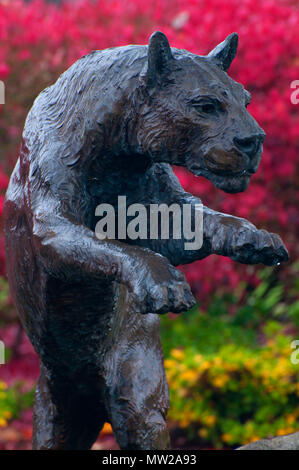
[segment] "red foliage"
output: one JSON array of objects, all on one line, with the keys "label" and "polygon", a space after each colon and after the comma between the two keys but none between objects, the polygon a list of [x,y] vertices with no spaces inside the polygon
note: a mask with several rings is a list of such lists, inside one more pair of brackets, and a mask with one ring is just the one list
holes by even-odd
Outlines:
[{"label": "red foliage", "polygon": [[[214,208],[248,218],[257,225],[282,234],[294,257],[295,251],[295,226],[298,220],[295,202],[296,162],[299,151],[299,108],[290,102],[290,83],[299,78],[298,46],[299,42],[299,11],[295,1],[279,0],[262,0],[257,4],[256,0],[153,0],[149,2],[142,0],[103,0],[68,2],[59,7],[38,0],[24,4],[21,0],[0,1],[0,79],[5,80],[7,93],[6,103],[0,111],[1,160],[8,172],[15,159],[25,116],[34,98],[40,90],[53,81],[62,71],[83,54],[91,50],[132,43],[147,43],[149,35],[155,30],[160,29],[166,33],[172,46],[187,49],[195,53],[204,54],[233,31],[239,32],[240,42],[238,54],[230,70],[231,76],[252,92],[253,98],[250,111],[267,133],[264,156],[258,174],[252,178],[251,186],[244,194],[227,195],[213,188],[211,184],[203,179],[196,179],[184,170],[177,170],[184,187],[202,198],[204,203]],[[183,268],[201,300],[207,298],[207,294],[221,284],[232,288],[241,277],[252,276],[253,269],[234,264],[227,259],[212,256],[203,261]],[[0,173],[0,186],[2,190],[8,180]]]}]

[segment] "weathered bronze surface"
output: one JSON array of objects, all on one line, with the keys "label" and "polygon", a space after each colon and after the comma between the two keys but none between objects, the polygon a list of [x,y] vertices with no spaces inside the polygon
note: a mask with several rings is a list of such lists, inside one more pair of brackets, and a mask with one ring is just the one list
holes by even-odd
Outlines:
[{"label": "weathered bronze surface", "polygon": [[20,154],[7,191],[5,207],[6,250],[9,284],[23,325],[40,358],[41,370],[35,397],[33,448],[38,449],[89,449],[106,420],[112,424],[116,439],[122,449],[164,449],[170,447],[165,419],[169,400],[159,333],[159,313],[185,311],[195,303],[184,275],[173,266],[195,261],[214,253],[248,264],[262,263],[271,265],[288,260],[287,250],[278,236],[259,229],[246,220],[204,208],[204,241],[201,250],[185,251],[183,240],[98,240],[95,235],[95,206],[105,202],[116,205],[118,195],[126,195],[128,203],[198,204],[200,200],[184,191],[171,168],[172,164],[181,166],[212,181],[216,187],[230,193],[243,192],[259,166],[265,134],[246,109],[250,94],[225,74],[237,51],[237,34],[230,35],[206,57],[170,47],[164,34],[157,32],[151,36],[148,46],[133,45],[92,52],[75,63],[56,82],[37,97],[26,121]]}]

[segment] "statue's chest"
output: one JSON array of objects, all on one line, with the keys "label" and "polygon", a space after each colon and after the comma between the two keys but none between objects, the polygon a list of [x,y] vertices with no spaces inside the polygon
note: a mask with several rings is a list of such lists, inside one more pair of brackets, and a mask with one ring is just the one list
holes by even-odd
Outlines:
[{"label": "statue's chest", "polygon": [[144,198],[144,194],[146,191],[146,185],[147,177],[145,171],[134,171],[132,164],[128,164],[128,167],[123,166],[120,168],[116,167],[103,170],[94,174],[90,171],[87,180],[87,191],[96,205],[101,204],[108,203],[114,207],[117,211],[119,196],[126,196],[127,201],[131,204],[141,202]]},{"label": "statue's chest", "polygon": [[113,207],[116,219],[117,220],[120,206],[124,205],[127,207],[135,203],[144,203],[146,196],[146,181],[147,179],[145,173],[135,173],[126,169],[112,169],[104,172],[100,175],[90,175],[87,184],[87,191],[92,202],[92,214],[90,214],[90,226],[93,230],[98,219],[96,212],[96,208],[100,206],[104,208],[105,204]]}]

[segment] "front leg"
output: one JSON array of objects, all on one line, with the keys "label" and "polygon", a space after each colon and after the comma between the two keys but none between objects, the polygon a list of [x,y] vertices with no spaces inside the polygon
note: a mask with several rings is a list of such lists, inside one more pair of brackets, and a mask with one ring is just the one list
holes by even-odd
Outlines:
[{"label": "front leg", "polygon": [[136,313],[164,313],[171,311],[177,313],[188,310],[196,303],[183,274],[179,271],[164,257],[147,249],[113,240],[98,240],[95,235],[90,229],[71,220],[57,212],[49,214],[46,209],[55,205],[49,203],[36,209],[33,219],[33,245],[40,264],[49,275],[65,281],[71,282],[83,278],[89,278],[99,283],[102,279],[123,284],[127,289],[128,303]]},{"label": "front leg", "polygon": [[281,239],[277,234],[267,232],[266,230],[259,230],[251,223],[244,219],[214,211],[208,208],[204,208],[204,239],[209,242],[211,248],[211,253],[227,256],[236,261],[246,264],[255,264],[262,263],[266,265],[274,265],[288,260],[288,252]]},{"label": "front leg", "polygon": [[[230,257],[232,260],[247,264],[253,264],[262,263],[268,265],[272,265],[288,260],[288,253],[281,239],[278,235],[257,229],[253,224],[244,219],[221,213],[203,206],[203,243],[201,248],[197,250],[185,250],[186,239],[154,240],[139,240],[133,242],[147,247],[154,251],[162,254],[169,259],[173,265],[186,264],[206,257],[211,254],[216,254]],[[201,200],[184,191],[169,164],[156,164],[150,170],[149,174],[144,182],[144,189],[150,202],[169,205],[176,203],[182,206],[186,204],[196,205],[201,204]]]}]

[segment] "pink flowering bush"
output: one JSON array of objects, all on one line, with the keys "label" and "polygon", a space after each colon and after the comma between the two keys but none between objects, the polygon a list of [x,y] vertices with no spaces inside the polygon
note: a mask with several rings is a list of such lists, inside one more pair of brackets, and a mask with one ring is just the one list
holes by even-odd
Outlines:
[{"label": "pink flowering bush", "polygon": [[[295,252],[295,226],[299,219],[295,206],[296,162],[299,149],[299,115],[297,107],[290,102],[290,83],[299,77],[299,59],[297,54],[299,39],[299,11],[294,1],[263,0],[257,9],[256,0],[228,0],[180,0],[176,1],[156,0],[149,2],[142,0],[106,0],[67,2],[60,7],[37,0],[24,4],[21,0],[0,1],[0,79],[6,83],[6,103],[0,110],[1,166],[8,175],[16,159],[25,117],[36,95],[79,57],[91,50],[132,43],[147,43],[150,34],[157,29],[163,30],[167,35],[172,46],[187,49],[195,53],[204,54],[233,31],[239,32],[240,42],[238,54],[230,70],[231,76],[242,83],[252,92],[253,98],[249,110],[267,132],[264,155],[258,174],[252,178],[251,186],[244,194],[228,195],[216,189],[203,178],[197,179],[182,169],[176,169],[184,188],[201,197],[204,203],[214,208],[247,218],[260,227],[279,232],[283,237],[294,258]],[[183,268],[199,299],[204,301],[219,284],[232,288],[244,277],[250,282],[255,282],[254,269],[234,264],[228,259],[211,256],[205,260]],[[2,172],[0,176],[1,206],[7,179]],[[3,274],[3,242],[0,240],[0,258]]]},{"label": "pink flowering bush", "polygon": [[[92,50],[133,43],[146,44],[151,33],[160,29],[168,36],[171,46],[186,49],[201,55],[205,54],[234,30],[239,33],[239,50],[229,72],[233,79],[241,82],[252,94],[252,103],[248,109],[267,133],[262,162],[247,191],[241,194],[229,195],[214,188],[211,183],[202,178],[196,178],[182,168],[175,169],[185,189],[201,198],[204,204],[221,211],[247,218],[257,226],[281,234],[290,252],[291,260],[295,259],[298,252],[295,235],[298,228],[298,213],[296,209],[297,165],[299,150],[299,106],[291,103],[291,82],[299,79],[299,9],[295,0],[234,0],[126,0],[80,0],[63,3],[59,6],[39,0],[24,2],[20,0],[0,0],[0,78],[6,86],[6,104],[0,106],[0,276],[5,276],[2,210],[5,191],[18,153],[25,118],[35,98],[41,90],[56,80],[60,74],[76,60]],[[203,307],[214,296],[237,289],[245,291],[242,298],[259,283],[255,273],[261,268],[241,265],[216,256],[212,256],[182,268]],[[286,291],[291,289],[291,280],[295,275],[290,263],[274,269],[274,275],[279,278]],[[1,295],[0,320],[11,314],[7,301],[7,284],[2,277],[0,284]],[[2,372],[8,375],[21,367],[15,358]],[[10,337],[12,328],[1,331],[2,337]],[[35,377],[37,364],[33,361],[30,366]]]}]

